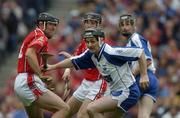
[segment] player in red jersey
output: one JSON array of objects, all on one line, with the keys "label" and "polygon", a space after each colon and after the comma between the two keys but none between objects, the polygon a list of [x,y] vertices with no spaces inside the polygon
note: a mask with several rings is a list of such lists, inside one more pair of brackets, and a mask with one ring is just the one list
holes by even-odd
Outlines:
[{"label": "player in red jersey", "polygon": [[47,52],[48,50],[47,46],[48,44],[48,40],[52,37],[56,30],[59,23],[59,19],[48,13],[40,13],[37,20],[37,28],[27,35],[27,36],[24,40],[21,46],[18,58],[18,74],[15,81],[14,85],[14,89],[17,96],[21,101],[25,107],[25,109],[29,117],[30,118],[43,118],[43,113],[41,109],[45,109],[54,112],[54,113],[51,118],[65,118],[69,109],[69,106],[58,96],[54,93],[48,89],[46,87],[42,80],[44,77],[41,71],[41,66],[42,68],[43,63],[41,55],[42,52]]},{"label": "player in red jersey", "polygon": [[[105,95],[109,95],[109,92],[107,88],[107,83],[101,77],[97,69],[86,69],[88,70],[84,70],[84,78],[81,84],[71,97],[67,102],[70,107],[69,118],[78,112],[77,117],[79,118],[83,118],[85,114],[87,105],[93,101]],[[88,28],[99,27],[101,24],[102,19],[100,15],[95,13],[86,13],[83,17],[82,22],[83,20],[84,28],[86,29]],[[82,40],[75,52],[75,55],[79,55],[84,52],[87,48],[86,44],[84,40]],[[70,69],[66,69],[63,76],[63,79],[68,79],[70,74]]]}]

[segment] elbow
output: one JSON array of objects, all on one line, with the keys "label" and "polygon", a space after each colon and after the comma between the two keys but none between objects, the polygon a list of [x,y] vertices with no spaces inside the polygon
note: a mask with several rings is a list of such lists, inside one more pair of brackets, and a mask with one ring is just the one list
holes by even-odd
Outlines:
[{"label": "elbow", "polygon": [[30,57],[30,53],[28,49],[25,54],[25,58],[28,59]]},{"label": "elbow", "polygon": [[30,57],[28,53],[26,53],[25,56],[26,60],[27,59]]},{"label": "elbow", "polygon": [[153,63],[152,62],[151,60],[147,60],[147,66],[149,66]]}]

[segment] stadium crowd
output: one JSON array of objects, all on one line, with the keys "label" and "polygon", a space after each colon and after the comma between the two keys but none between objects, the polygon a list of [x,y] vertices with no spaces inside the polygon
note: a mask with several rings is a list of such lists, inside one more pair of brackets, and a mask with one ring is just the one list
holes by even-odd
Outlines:
[{"label": "stadium crowd", "polygon": [[[158,98],[152,113],[152,118],[180,118],[180,20],[180,0],[153,0],[149,1],[139,0],[76,0],[79,5],[78,9],[73,10],[69,12],[68,21],[62,22],[59,25],[57,34],[50,42],[49,48],[51,53],[57,55],[50,59],[50,63],[54,63],[63,59],[63,56],[58,56],[58,52],[63,50],[73,54],[74,50],[82,38],[81,37],[82,28],[81,17],[84,13],[91,11],[101,14],[103,17],[103,28],[106,33],[106,37],[112,45],[123,45],[123,42],[120,42],[121,35],[118,30],[118,22],[120,14],[124,12],[134,13],[137,18],[137,31],[150,41],[153,56],[156,66],[156,74],[160,82],[160,88],[158,94]],[[33,20],[37,17],[38,13],[45,11],[48,6],[50,1],[46,0],[36,0],[35,3],[30,0],[23,1],[23,0],[5,0],[0,2],[0,62],[6,58],[4,58],[18,49],[18,44],[22,42],[22,39],[28,31],[32,29]],[[15,75],[11,75],[13,76],[6,81],[7,85],[0,88],[0,118],[26,118],[22,105],[16,97],[14,97],[13,90],[13,84]],[[55,92],[60,96],[62,96],[64,83],[61,77],[64,71],[65,70],[58,70],[56,71],[51,71],[49,74],[54,77]],[[71,85],[70,83],[71,93],[77,88],[83,77],[81,71],[73,71],[71,74]],[[136,118],[137,112],[137,108],[135,107],[126,114],[125,118]],[[45,112],[46,118],[50,117],[50,112]],[[0,67],[3,66],[2,62]]]}]

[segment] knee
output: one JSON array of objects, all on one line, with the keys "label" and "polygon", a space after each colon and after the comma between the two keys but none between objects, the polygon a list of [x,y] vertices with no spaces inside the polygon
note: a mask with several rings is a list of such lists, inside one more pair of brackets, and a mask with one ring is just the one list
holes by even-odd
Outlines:
[{"label": "knee", "polygon": [[87,107],[87,109],[86,109],[88,114],[91,116],[92,114],[96,112],[96,111],[90,103]]},{"label": "knee", "polygon": [[150,118],[150,115],[146,113],[142,113],[138,115],[138,118]]},{"label": "knee", "polygon": [[70,110],[70,109],[69,105],[65,103],[62,108],[64,110],[62,111],[69,112]]},{"label": "knee", "polygon": [[84,110],[80,112],[79,113],[78,111],[77,118],[85,118],[83,117],[88,116],[88,113],[86,108],[85,110]]},{"label": "knee", "polygon": [[70,110],[70,108],[68,104],[64,103],[63,104],[59,104],[56,108],[56,111],[62,111],[64,113],[68,113]]},{"label": "knee", "polygon": [[78,113],[77,116],[77,118],[84,118],[84,116],[88,115],[84,113]]}]

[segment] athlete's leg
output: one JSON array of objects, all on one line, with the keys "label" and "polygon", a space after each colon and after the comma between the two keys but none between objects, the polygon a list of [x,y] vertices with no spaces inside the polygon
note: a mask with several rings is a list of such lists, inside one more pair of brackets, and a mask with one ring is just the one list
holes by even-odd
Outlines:
[{"label": "athlete's leg", "polygon": [[87,99],[83,101],[83,103],[80,108],[77,115],[77,118],[83,118],[87,117],[87,118],[89,117],[85,115],[89,115],[87,113],[87,109],[86,111],[88,104],[92,102],[92,100]]},{"label": "athlete's leg", "polygon": [[70,109],[69,110],[68,117],[66,118],[71,118],[73,115],[77,113],[82,104],[82,102],[77,99],[73,96],[67,101],[68,106],[69,104]]},{"label": "athlete's leg", "polygon": [[108,97],[104,97],[99,99],[92,102],[87,106],[87,110],[88,114],[90,117],[91,118],[101,118],[105,117],[103,115],[104,112],[108,112],[111,111],[116,110],[116,111],[118,115],[119,113],[120,117],[123,112],[119,109],[118,108],[117,106],[118,102],[117,100],[114,100],[110,97],[112,96],[106,96]]},{"label": "athlete's leg", "polygon": [[69,102],[67,102],[70,107],[70,111],[68,116],[70,116],[67,118],[69,118],[75,114],[76,113],[77,113],[81,106],[83,102],[86,98],[87,94],[90,93],[90,88],[92,87],[93,83],[94,82],[90,81],[84,79],[81,84],[78,88],[73,94],[73,96],[67,101]]},{"label": "athlete's leg", "polygon": [[147,95],[144,96],[139,100],[138,105],[138,118],[150,118],[151,113],[153,108],[154,101],[153,100],[150,96],[145,96]]},{"label": "athlete's leg", "polygon": [[54,93],[51,91],[49,90],[46,92],[36,100],[33,104],[34,105],[35,105],[41,108],[54,112],[53,116],[51,117],[54,118],[66,118],[66,117],[68,114],[69,110],[69,106],[58,96]]},{"label": "athlete's leg", "polygon": [[[78,118],[82,118],[86,117],[84,116],[87,115],[87,110],[86,110],[89,103],[91,103],[91,102],[100,98],[104,96],[110,95],[110,90],[106,87],[108,87],[106,82],[104,81],[106,80],[100,79],[99,80],[91,82],[89,82],[89,86],[90,86],[88,93],[85,97],[85,99],[78,113]],[[86,116],[87,117],[89,116]]]},{"label": "athlete's leg", "polygon": [[[54,118],[65,118],[66,115],[69,110],[69,106],[58,96],[54,93],[46,88],[40,78],[35,75],[33,75],[25,73],[18,74],[15,81],[14,88],[15,92],[18,97],[23,103],[29,116],[35,118],[40,118],[42,117],[42,113],[39,109],[41,108],[54,112],[53,117]],[[39,113],[35,112],[37,111],[41,113]]]},{"label": "athlete's leg", "polygon": [[44,118],[43,115],[43,113],[41,109],[37,106],[33,104],[27,107],[26,105],[25,108],[26,112],[29,118]]},{"label": "athlete's leg", "polygon": [[[159,82],[158,80],[152,71],[148,71],[148,75],[150,82],[149,87],[146,91],[142,91],[142,95],[143,95],[141,99],[139,100],[138,105],[138,118],[150,118],[151,113],[153,108],[154,102],[156,100],[157,94],[159,87]],[[139,79],[138,77],[137,79]]]},{"label": "athlete's leg", "polygon": [[122,112],[117,111],[120,109],[118,107],[117,109],[110,112],[108,112],[104,113],[104,117],[102,118],[122,118]]}]

